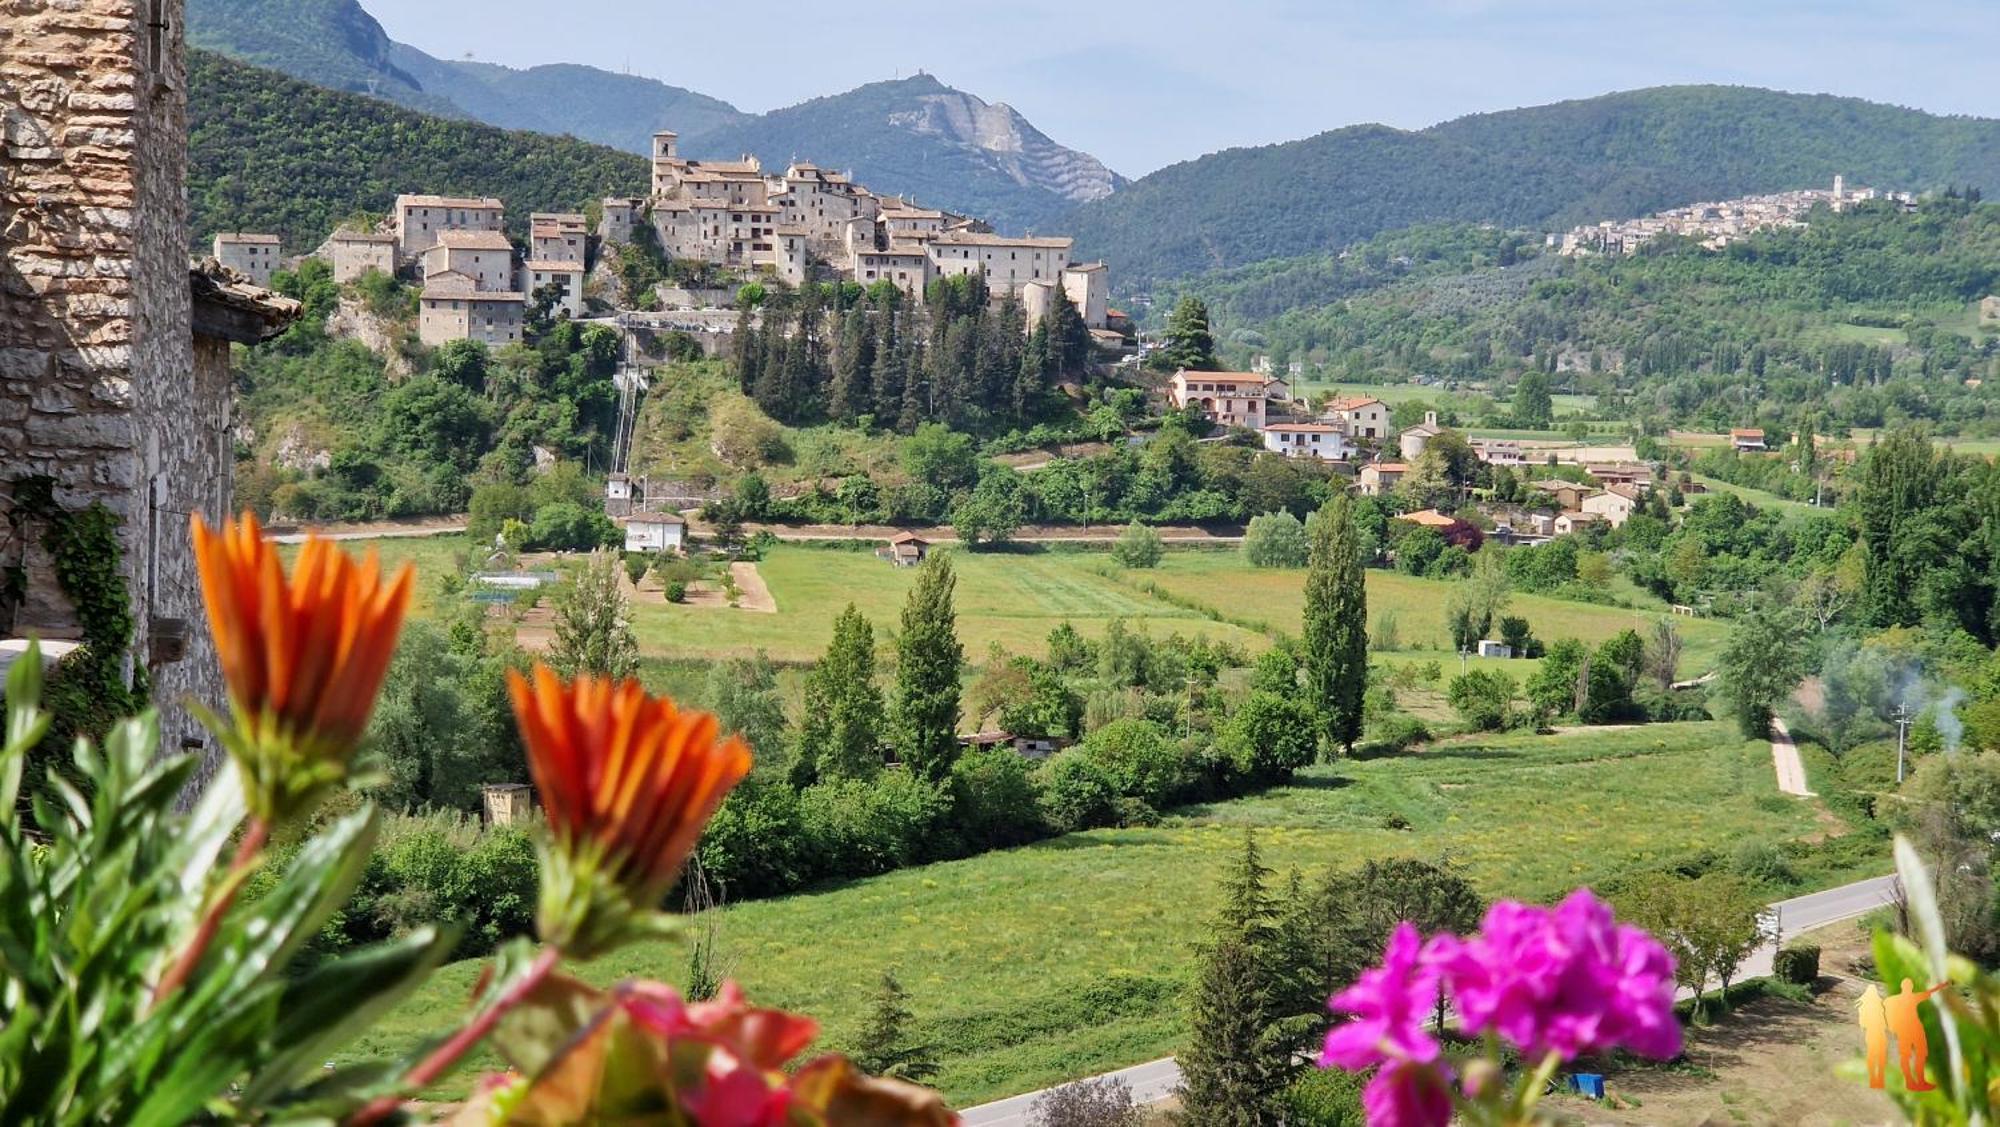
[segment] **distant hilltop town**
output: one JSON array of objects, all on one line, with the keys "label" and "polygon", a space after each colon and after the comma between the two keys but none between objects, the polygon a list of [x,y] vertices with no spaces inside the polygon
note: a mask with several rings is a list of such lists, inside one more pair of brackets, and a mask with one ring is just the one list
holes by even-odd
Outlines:
[{"label": "distant hilltop town", "polygon": [[[920,302],[932,280],[980,273],[994,300],[1018,299],[1032,328],[1058,300],[1070,301],[1100,344],[1123,344],[1131,327],[1109,304],[1109,279],[1105,264],[1074,262],[1070,237],[1005,236],[977,218],[924,207],[901,197],[878,195],[845,175],[799,160],[780,174],[767,173],[756,158],[701,162],[680,156],[677,133],[655,134],[650,197],[604,199],[594,232],[585,214],[534,214],[524,247],[507,238],[502,200],[407,193],[398,197],[391,217],[373,230],[339,229],[312,254],[330,264],[335,281],[353,281],[372,270],[421,282],[419,337],[428,346],[469,338],[495,346],[521,342],[530,313],[544,302],[552,315],[580,318],[611,310],[606,288],[591,281],[598,247],[630,247],[647,227],[671,259],[706,264],[748,280],[767,277],[794,287],[815,280],[849,280],[870,286],[887,282]],[[215,237],[215,259],[262,285],[282,263],[276,235],[226,232]],[[725,333],[733,321],[721,308],[731,291],[720,288],[702,299],[678,290],[686,307],[676,324]]]},{"label": "distant hilltop town", "polygon": [[1847,189],[1842,176],[1835,176],[1831,190],[1805,189],[1686,206],[1635,219],[1604,221],[1594,225],[1578,227],[1559,237],[1551,235],[1548,240],[1563,256],[1630,254],[1660,236],[1680,236],[1698,240],[1704,247],[1717,250],[1760,230],[1804,225],[1804,216],[1821,204],[1839,212],[1860,201],[1889,199],[1912,211],[1916,205],[1914,193],[1888,192],[1870,188]]}]

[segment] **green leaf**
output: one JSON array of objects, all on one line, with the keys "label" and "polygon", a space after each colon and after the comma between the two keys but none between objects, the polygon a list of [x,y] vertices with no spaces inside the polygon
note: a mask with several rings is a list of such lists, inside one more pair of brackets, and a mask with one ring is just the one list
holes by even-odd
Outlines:
[{"label": "green leaf", "polygon": [[422,983],[449,955],[459,938],[454,930],[426,926],[390,943],[372,947],[316,968],[285,991],[277,1026],[270,1033],[270,1045],[278,1051],[245,1089],[243,1099],[247,1106],[258,1107],[312,1075],[333,1051]]},{"label": "green leaf", "polygon": [[339,820],[301,845],[279,883],[252,908],[233,912],[218,935],[210,969],[202,975],[201,994],[226,997],[279,972],[337,908],[347,900],[366,867],[379,824],[378,810],[372,805]]}]

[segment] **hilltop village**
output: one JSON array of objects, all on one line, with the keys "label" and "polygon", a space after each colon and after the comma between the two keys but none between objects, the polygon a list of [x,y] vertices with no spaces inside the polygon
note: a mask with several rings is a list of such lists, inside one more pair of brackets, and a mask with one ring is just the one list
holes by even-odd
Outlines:
[{"label": "hilltop village", "polygon": [[[1105,264],[1075,262],[1069,237],[1003,235],[981,220],[871,191],[846,175],[799,160],[775,175],[752,156],[733,161],[697,161],[681,156],[674,131],[654,135],[651,196],[598,200],[594,218],[578,212],[530,215],[524,244],[508,238],[505,204],[496,198],[403,194],[388,218],[368,228],[342,227],[310,255],[328,262],[336,282],[352,282],[373,270],[421,284],[419,335],[427,347],[467,339],[497,346],[522,342],[526,321],[539,307],[548,315],[576,319],[625,312],[656,313],[663,326],[720,338],[731,330],[736,284],[768,280],[794,287],[827,280],[890,285],[921,302],[931,281],[981,274],[993,300],[1019,300],[1032,329],[1058,299],[1072,303],[1101,346],[1121,347],[1130,342],[1131,322],[1109,306],[1109,275]],[[604,266],[641,243],[674,261],[712,267],[704,287],[659,286],[654,293],[619,295]],[[282,264],[279,239],[267,233],[216,234],[212,257],[262,286]]]},{"label": "hilltop village", "polygon": [[1915,211],[1918,199],[1911,193],[1847,187],[1843,176],[1835,176],[1831,189],[1804,189],[1689,205],[1634,219],[1607,220],[1573,229],[1561,236],[1549,235],[1546,243],[1564,256],[1632,254],[1659,237],[1674,236],[1695,240],[1707,249],[1718,250],[1762,230],[1806,226],[1805,217],[1816,207],[1825,206],[1840,213],[1862,202],[1883,199],[1893,201],[1907,211]]}]

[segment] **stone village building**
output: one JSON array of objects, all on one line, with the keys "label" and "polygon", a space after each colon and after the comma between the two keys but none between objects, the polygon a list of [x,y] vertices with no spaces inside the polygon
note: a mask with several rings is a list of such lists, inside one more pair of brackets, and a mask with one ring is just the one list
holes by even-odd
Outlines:
[{"label": "stone village building", "polygon": [[[186,193],[187,80],[181,0],[14,0],[0,24],[0,514],[0,563],[26,583],[0,604],[0,636],[84,639],[83,621],[56,576],[49,541],[49,523],[99,503],[115,517],[119,572],[128,590],[133,631],[123,654],[98,654],[128,685],[149,680],[151,699],[162,707],[165,747],[198,746],[203,736],[179,703],[190,696],[219,707],[223,692],[202,608],[189,531],[189,513],[219,516],[230,508],[234,437],[228,360],[231,342],[252,342],[276,333],[298,315],[297,304],[260,290],[213,261],[191,272]],[[49,484],[52,509],[28,511],[41,483]]]},{"label": "stone village building", "polygon": [[280,239],[277,235],[242,233],[220,233],[213,236],[212,255],[221,265],[234,271],[260,287],[268,286],[280,263]]}]

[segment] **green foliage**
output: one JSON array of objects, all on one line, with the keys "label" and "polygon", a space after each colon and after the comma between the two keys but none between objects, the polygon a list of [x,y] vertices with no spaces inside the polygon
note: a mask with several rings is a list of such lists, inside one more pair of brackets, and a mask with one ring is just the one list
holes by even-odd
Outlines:
[{"label": "green foliage", "polygon": [[[387,213],[397,194],[417,184],[438,193],[498,196],[518,234],[532,211],[571,211],[583,199],[644,195],[648,181],[646,159],[568,138],[520,132],[412,112],[363,96],[315,87],[205,51],[189,51],[189,137],[191,228],[195,231],[241,230],[277,232],[289,248],[316,247],[339,222],[358,212]],[[343,170],[339,176],[318,174],[329,167]]]},{"label": "green foliage", "polygon": [[1164,354],[1167,365],[1172,368],[1197,371],[1218,369],[1207,307],[1201,299],[1190,294],[1179,301],[1171,314],[1166,332]]},{"label": "green foliage", "polygon": [[1781,981],[1810,987],[1816,982],[1819,975],[1821,950],[1816,944],[1791,943],[1780,949],[1773,957],[1773,972]]},{"label": "green foliage", "polygon": [[1516,688],[1513,678],[1496,670],[1475,669],[1452,679],[1447,690],[1447,699],[1463,720],[1475,730],[1496,731],[1509,726],[1513,719],[1512,705]]},{"label": "green foliage", "polygon": [[0,746],[0,894],[10,908],[0,928],[9,957],[0,964],[0,987],[9,999],[8,1035],[0,1049],[0,1080],[10,1116],[25,1122],[183,1123],[218,1115],[233,1118],[295,1100],[294,1112],[341,1119],[400,1071],[368,1071],[305,1095],[303,1088],[322,1079],[322,1063],[425,977],[452,950],[453,938],[427,926],[392,943],[309,968],[300,956],[307,943],[345,900],[368,862],[379,821],[372,808],[329,820],[273,871],[271,896],[214,909],[200,988],[154,988],[195,932],[203,898],[182,880],[208,873],[242,820],[241,792],[233,773],[226,772],[184,813],[176,804],[199,767],[198,756],[156,753],[157,732],[151,715],[116,725],[101,748],[80,742],[72,753],[80,787],[54,776],[36,786],[36,819],[47,836],[31,846],[16,805],[27,753],[47,727],[37,707],[41,660],[33,650],[9,669],[4,746]]},{"label": "green foliage", "polygon": [[568,501],[561,501],[545,505],[535,511],[529,530],[528,540],[520,547],[530,551],[592,551],[614,543],[619,539],[617,528],[603,512]]},{"label": "green foliage", "polygon": [[918,570],[917,579],[903,610],[897,642],[898,659],[892,721],[898,755],[914,774],[938,783],[948,778],[958,750],[957,727],[959,717],[963,650],[956,636],[955,575],[948,553],[931,553]]},{"label": "green foliage", "polygon": [[1305,566],[1311,553],[1311,546],[1304,525],[1289,512],[1264,513],[1252,519],[1246,529],[1242,550],[1247,560],[1254,566],[1264,568],[1294,568]]},{"label": "green foliage", "polygon": [[1316,734],[1321,714],[1310,703],[1293,695],[1253,691],[1233,712],[1217,739],[1217,749],[1244,780],[1260,782],[1282,780],[1313,762],[1320,743]]},{"label": "green foliage", "polygon": [[1759,601],[1735,622],[1719,664],[1723,696],[1745,738],[1766,738],[1776,707],[1791,694],[1806,672],[1803,629],[1792,610]]},{"label": "green foliage", "polygon": [[637,670],[637,645],[631,629],[630,614],[619,580],[618,558],[609,552],[593,552],[558,589],[554,601],[554,637],[548,654],[551,666],[566,677],[588,675],[619,680],[630,676]]},{"label": "green foliage", "polygon": [[1321,738],[1329,752],[1336,748],[1351,751],[1362,729],[1362,703],[1367,681],[1368,620],[1365,581],[1359,538],[1352,502],[1345,494],[1337,496],[1315,516],[1305,597],[1302,655],[1308,698],[1319,719]]},{"label": "green foliage", "polygon": [[892,969],[884,971],[873,1009],[859,1037],[853,1056],[855,1063],[871,1074],[920,1084],[936,1074],[937,1066],[930,1047],[914,1039],[911,1029],[914,1017],[908,1007],[909,995]]},{"label": "green foliage", "polygon": [[1114,545],[1111,552],[1113,559],[1126,568],[1147,569],[1157,567],[1164,555],[1164,544],[1158,532],[1134,520]]},{"label": "green foliage", "polygon": [[1183,1074],[1182,1103],[1188,1116],[1199,1123],[1254,1127],[1270,1122],[1279,1097],[1294,1070],[1275,1024],[1283,1014],[1283,973],[1272,947],[1271,907],[1265,886],[1270,872],[1262,866],[1254,835],[1246,830],[1242,861],[1224,880],[1225,903],[1199,955],[1200,963],[1189,1004],[1190,1041],[1177,1058]]},{"label": "green foliage", "polygon": [[2000,127],[1986,121],[1938,117],[1858,100],[1787,94],[1741,87],[1682,86],[1647,89],[1500,113],[1473,115],[1414,132],[1360,124],[1281,145],[1231,149],[1163,169],[1076,213],[1072,228],[1080,247],[1118,264],[1121,278],[1142,289],[1164,279],[1290,255],[1308,247],[1345,247],[1380,232],[1443,221],[1552,229],[1614,216],[1641,215],[1696,199],[1721,199],[1824,182],[1827,152],[1838,152],[1851,182],[1921,189],[2000,182]]},{"label": "green foliage", "polygon": [[1116,801],[1121,795],[1117,780],[1085,749],[1072,749],[1057,753],[1044,763],[1038,773],[1042,814],[1052,829],[1059,833],[1066,833],[1115,823]]},{"label": "green foliage", "polygon": [[825,655],[807,676],[804,705],[793,762],[794,778],[803,781],[818,779],[871,779],[881,770],[885,713],[881,690],[877,687],[873,627],[851,603],[835,621],[833,639]]},{"label": "green foliage", "polygon": [[386,770],[387,780],[376,794],[381,802],[405,810],[439,807],[476,812],[483,784],[527,783],[524,755],[513,724],[505,692],[505,660],[487,655],[481,646],[468,652],[443,630],[429,622],[419,621],[406,625],[369,725],[370,743]]}]

